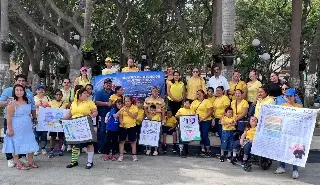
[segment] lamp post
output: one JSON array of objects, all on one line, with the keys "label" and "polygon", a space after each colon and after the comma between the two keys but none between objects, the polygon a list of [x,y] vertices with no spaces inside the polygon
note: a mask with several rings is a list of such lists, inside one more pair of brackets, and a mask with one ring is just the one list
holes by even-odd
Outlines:
[{"label": "lamp post", "polygon": [[252,46],[254,47],[256,52],[263,61],[266,61],[270,60],[271,57],[269,53],[267,53],[261,45],[261,43],[258,39],[254,39],[252,42]]}]

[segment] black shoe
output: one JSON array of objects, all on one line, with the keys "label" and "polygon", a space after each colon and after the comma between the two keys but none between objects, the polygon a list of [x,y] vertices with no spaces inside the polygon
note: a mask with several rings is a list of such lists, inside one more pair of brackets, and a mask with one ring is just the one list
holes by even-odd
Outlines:
[{"label": "black shoe", "polygon": [[237,158],[236,157],[232,157],[231,160],[231,164],[236,164],[237,160]]},{"label": "black shoe", "polygon": [[65,167],[67,168],[72,168],[76,166],[78,166],[78,162],[72,162]]},{"label": "black shoe", "polygon": [[207,157],[211,157],[212,156],[212,152],[206,152],[205,155]]},{"label": "black shoe", "polygon": [[86,166],[86,169],[91,169],[93,167],[93,163],[89,163],[89,161]]},{"label": "black shoe", "polygon": [[205,156],[206,154],[206,152],[205,151],[201,151],[200,154],[201,156]]},{"label": "black shoe", "polygon": [[220,162],[224,162],[225,160],[224,159],[225,157],[224,156],[220,156]]}]

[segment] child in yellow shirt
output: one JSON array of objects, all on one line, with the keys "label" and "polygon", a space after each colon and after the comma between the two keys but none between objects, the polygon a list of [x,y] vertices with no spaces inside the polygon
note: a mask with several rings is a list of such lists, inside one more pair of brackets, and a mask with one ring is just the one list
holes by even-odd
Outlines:
[{"label": "child in yellow shirt", "polygon": [[245,168],[248,164],[248,159],[250,155],[252,144],[254,137],[256,133],[256,129],[258,120],[256,117],[252,116],[250,118],[250,128],[247,128],[240,138],[240,140],[235,141],[233,145],[233,154],[232,163],[235,163],[236,161],[236,157],[239,152],[240,147],[242,146],[244,150],[243,163],[243,164]]},{"label": "child in yellow shirt", "polygon": [[231,162],[232,144],[233,146],[234,140],[234,131],[236,130],[235,125],[236,125],[235,118],[233,115],[233,109],[229,107],[225,109],[225,114],[220,120],[222,127],[221,146],[221,151],[220,162],[224,162],[225,156],[225,152],[227,151],[228,153],[227,158],[228,156],[228,161]]},{"label": "child in yellow shirt", "polygon": [[175,155],[177,152],[177,135],[176,131],[177,121],[173,114],[171,110],[168,110],[166,113],[166,118],[165,116],[166,122],[162,127],[163,140],[162,145],[162,150],[164,154],[167,153],[167,135],[172,135],[173,139],[173,146],[172,151]]},{"label": "child in yellow shirt", "polygon": [[136,106],[138,107],[138,113],[136,125],[137,137],[137,152],[138,154],[142,152],[142,146],[140,145],[139,144],[140,135],[142,122],[145,117],[143,106],[144,102],[142,99],[138,99],[136,102]]},{"label": "child in yellow shirt", "polygon": [[[147,118],[152,121],[156,121],[160,122],[161,125],[161,118],[160,114],[157,114],[156,110],[156,106],[154,105],[150,105],[149,112],[147,115]],[[146,155],[150,155],[151,153],[152,147],[150,146],[146,146],[146,147],[147,148]],[[157,156],[158,154],[158,147],[154,147],[154,151],[153,156]]]},{"label": "child in yellow shirt", "polygon": [[[179,109],[175,116],[178,120],[181,116],[185,116],[196,115],[196,114],[191,108],[191,106],[192,100],[188,99],[187,98],[184,102],[184,107]],[[187,157],[188,153],[188,146],[189,142],[182,142],[181,138],[179,138],[179,140],[180,156],[184,158]]]}]

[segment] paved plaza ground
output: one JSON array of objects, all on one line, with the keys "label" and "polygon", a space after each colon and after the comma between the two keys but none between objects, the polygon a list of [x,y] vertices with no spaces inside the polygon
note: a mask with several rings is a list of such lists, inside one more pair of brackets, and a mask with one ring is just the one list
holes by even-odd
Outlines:
[{"label": "paved plaza ground", "polygon": [[13,168],[8,168],[6,160],[2,156],[0,160],[0,184],[3,185],[41,185],[56,185],[60,184],[77,185],[98,185],[102,184],[115,185],[156,185],[160,184],[183,185],[225,185],[229,184],[246,185],[279,185],[320,184],[320,164],[318,160],[314,161],[316,163],[308,163],[306,168],[301,168],[300,177],[299,181],[291,179],[291,168],[286,174],[278,175],[272,173],[277,166],[276,161],[273,165],[270,170],[262,171],[258,166],[254,166],[252,172],[245,172],[239,167],[226,162],[222,163],[216,158],[205,158],[189,157],[185,159],[175,156],[139,156],[139,162],[131,162],[131,156],[127,155],[123,162],[107,161],[103,161],[103,155],[99,154],[95,155],[94,166],[91,170],[85,170],[86,158],[86,154],[80,155],[80,165],[71,169],[65,168],[71,158],[70,154],[66,154],[66,156],[49,159],[48,157],[42,155],[35,157],[35,162],[41,167],[38,169],[33,169],[26,171],[19,171]]}]

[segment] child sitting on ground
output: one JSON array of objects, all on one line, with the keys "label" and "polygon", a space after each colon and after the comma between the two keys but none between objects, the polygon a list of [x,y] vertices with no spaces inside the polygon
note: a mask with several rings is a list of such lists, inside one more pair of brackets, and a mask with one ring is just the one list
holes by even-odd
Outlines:
[{"label": "child sitting on ground", "polygon": [[172,135],[173,139],[173,146],[172,151],[173,153],[177,153],[177,132],[176,134],[177,121],[173,114],[171,110],[168,110],[166,113],[166,122],[162,127],[163,140],[162,145],[162,149],[163,153],[167,153],[167,135]]},{"label": "child sitting on ground", "polygon": [[[187,99],[184,102],[184,107],[179,109],[175,116],[178,119],[178,121],[181,116],[186,116],[195,115],[195,112],[191,109],[190,109],[192,101],[193,100]],[[183,142],[180,136],[179,140],[180,156],[184,158],[187,157],[188,153],[188,143],[190,142]]]},{"label": "child sitting on ground", "polygon": [[235,125],[236,125],[235,118],[234,116],[233,118],[233,112],[232,108],[229,107],[225,109],[225,114],[221,119],[220,121],[222,126],[221,146],[221,152],[220,161],[223,162],[224,162],[225,158],[225,154],[226,150],[228,153],[227,158],[228,156],[228,162],[231,162],[231,160],[232,146],[234,142],[234,131],[236,130]]},{"label": "child sitting on ground", "polygon": [[[156,113],[156,106],[154,105],[150,105],[150,110],[148,114],[147,112],[147,118],[152,121],[156,121],[161,122],[161,117],[160,115]],[[146,146],[147,150],[146,155],[150,155],[151,153],[151,151],[152,147],[150,146]],[[153,156],[157,156],[158,154],[158,147],[155,147],[154,151]]]},{"label": "child sitting on ground", "polygon": [[242,134],[241,139],[234,142],[233,147],[233,154],[232,163],[235,163],[236,161],[236,156],[238,153],[240,147],[242,146],[244,151],[243,162],[243,166],[247,166],[248,164],[248,159],[250,156],[251,149],[253,140],[256,133],[257,119],[256,117],[252,116],[250,118],[250,128],[246,129],[244,133]]}]

